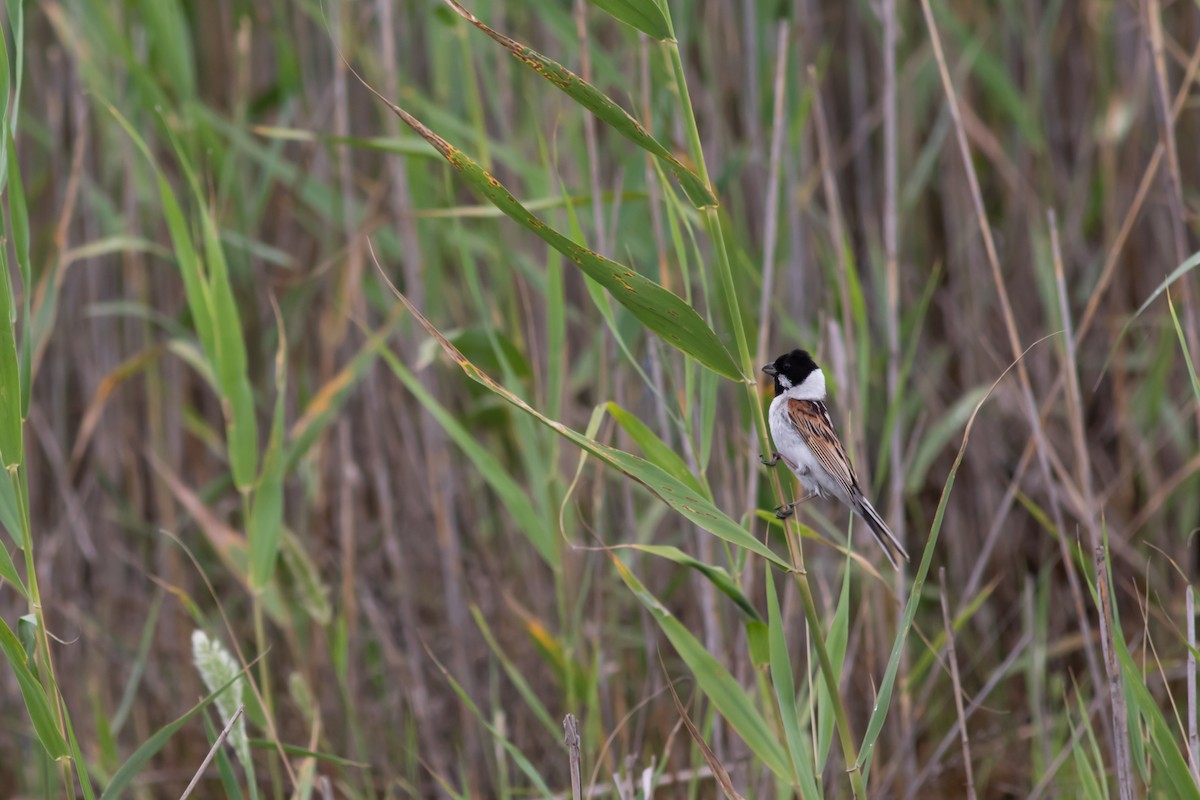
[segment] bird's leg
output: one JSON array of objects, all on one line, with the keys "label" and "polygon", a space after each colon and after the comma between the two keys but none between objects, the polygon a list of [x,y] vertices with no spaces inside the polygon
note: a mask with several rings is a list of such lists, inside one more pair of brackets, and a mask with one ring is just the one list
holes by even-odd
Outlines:
[{"label": "bird's leg", "polygon": [[760,454],[760,463],[768,467],[774,467],[779,462],[782,457],[780,453],[772,451],[771,455],[772,457],[769,461],[766,456]]},{"label": "bird's leg", "polygon": [[776,507],[774,511],[776,518],[782,520],[789,518],[795,513],[795,507],[801,504],[812,497],[813,493],[810,492],[799,498],[789,503]]}]

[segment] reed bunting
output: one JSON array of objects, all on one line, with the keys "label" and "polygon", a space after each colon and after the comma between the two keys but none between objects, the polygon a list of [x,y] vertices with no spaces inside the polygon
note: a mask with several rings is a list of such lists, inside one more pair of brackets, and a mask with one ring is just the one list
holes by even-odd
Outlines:
[{"label": "reed bunting", "polygon": [[811,497],[832,496],[863,518],[894,568],[898,566],[892,548],[907,561],[908,554],[864,495],[852,465],[836,433],[825,402],[826,394],[825,376],[807,351],[796,349],[779,357],[761,369],[774,379],[775,395],[769,410],[769,424],[776,449],[771,460],[762,457],[762,463],[773,468],[781,459],[797,477],[808,495],[776,509],[776,516],[782,520],[794,513],[795,506]]}]

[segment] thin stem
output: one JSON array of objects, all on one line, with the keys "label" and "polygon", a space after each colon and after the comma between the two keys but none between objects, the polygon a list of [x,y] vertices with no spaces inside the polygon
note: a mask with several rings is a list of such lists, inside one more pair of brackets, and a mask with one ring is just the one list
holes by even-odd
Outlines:
[{"label": "thin stem", "polygon": [[[799,531],[784,521],[785,534],[796,580],[822,674],[832,700],[837,729],[854,797],[866,798],[862,774],[857,765],[857,752],[838,685],[838,680],[826,647],[824,631],[805,569]],[[704,209],[705,223],[717,257],[717,270],[728,308],[743,373],[743,382],[750,406],[753,410],[761,453],[771,452],[770,440],[756,381],[750,377],[754,370],[732,273],[717,206]],[[681,55],[676,42],[670,41],[665,44],[669,53],[683,113],[687,138],[693,161],[701,179],[711,187],[694,112],[691,105]],[[777,498],[781,505],[789,501],[778,473],[774,469],[771,473]]]},{"label": "thin stem", "polygon": [[[25,559],[27,588],[30,612],[36,617],[36,649],[40,650],[43,661],[42,682],[50,696],[56,727],[67,741],[66,712],[63,699],[57,685],[34,559],[34,543],[29,505],[28,487],[23,465],[8,468],[9,478],[13,483],[24,541],[23,555]],[[73,793],[74,785],[70,760],[64,759],[60,764],[65,789]]]}]

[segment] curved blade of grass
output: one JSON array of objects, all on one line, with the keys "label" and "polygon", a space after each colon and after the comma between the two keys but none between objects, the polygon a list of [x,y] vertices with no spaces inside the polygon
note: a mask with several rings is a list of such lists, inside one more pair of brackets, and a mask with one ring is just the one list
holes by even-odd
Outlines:
[{"label": "curved blade of grass", "polygon": [[1192,386],[1197,405],[1200,406],[1200,381],[1197,377],[1195,366],[1185,335],[1169,292],[1167,296],[1169,309],[1173,324]]},{"label": "curved blade of grass", "polygon": [[680,481],[706,496],[711,498],[711,492],[696,478],[676,451],[664,442],[638,418],[610,400],[604,406],[605,410],[630,436],[638,445],[646,459],[658,466]]},{"label": "curved blade of grass", "polygon": [[55,721],[55,717],[48,698],[42,686],[29,667],[27,653],[18,638],[4,620],[0,618],[0,648],[9,662],[17,682],[31,722],[38,739],[51,758],[58,760],[69,756],[69,748]]},{"label": "curved blade of grass", "polygon": [[1108,366],[1119,345],[1136,319],[1142,315],[1156,299],[1166,291],[1176,281],[1184,275],[1200,265],[1200,251],[1197,251],[1178,266],[1158,285],[1122,327],[1110,349],[1109,354],[1101,371],[1097,381],[1107,372]]},{"label": "curved blade of grass", "polygon": [[[944,518],[949,498],[953,488],[957,472],[962,463],[974,424],[981,409],[999,384],[1017,364],[1015,360],[1001,374],[977,403],[966,424],[959,450],[947,476],[920,564],[912,582],[901,625],[897,633],[889,660],[863,740],[856,768],[862,769],[864,783],[868,779],[875,745],[888,715],[891,697],[904,646],[912,626]],[[1052,334],[1034,342],[1020,355],[1021,359],[1038,345],[1057,334]]]},{"label": "curved blade of grass", "polygon": [[112,105],[105,104],[150,164],[156,175],[163,207],[193,320],[206,357],[212,362],[225,408],[228,454],[235,484],[244,492],[249,490],[255,479],[258,451],[257,428],[252,391],[246,373],[246,355],[241,326],[216,228],[204,202],[204,197],[182,151],[174,141],[179,161],[199,204],[209,270],[207,275],[193,242],[181,206],[148,147],[130,123]]},{"label": "curved blade of grass", "polygon": [[654,0],[590,0],[598,7],[616,19],[657,40],[664,41],[672,39],[674,35],[669,18],[661,6]]},{"label": "curved blade of grass", "polygon": [[820,797],[816,782],[812,759],[811,745],[800,724],[791,659],[787,651],[782,615],[779,604],[773,576],[768,568],[765,575],[768,615],[768,634],[771,683],[777,704],[794,770],[794,782],[800,790],[800,796],[806,798]]},{"label": "curved blade of grass", "polygon": [[605,463],[644,485],[650,492],[703,529],[733,544],[766,558],[785,570],[792,570],[787,563],[701,495],[680,482],[656,465],[625,452],[604,445],[542,414],[489,377],[463,356],[412,303],[389,282],[391,290],[450,358],[471,378]]},{"label": "curved blade of grass", "polygon": [[791,781],[791,771],[788,767],[788,756],[772,734],[769,727],[749,696],[726,669],[640,581],[618,557],[610,554],[614,565],[623,581],[652,615],[677,652],[692,671],[699,687],[754,754],[779,777],[786,781]]},{"label": "curved blade of grass", "polygon": [[745,380],[733,358],[703,318],[681,298],[635,270],[606,258],[574,242],[533,215],[494,177],[403,109],[363,82],[365,86],[411,128],[431,143],[464,179],[507,215],[565,255],[587,275],[602,285],[643,324],[670,344],[715,372],[736,381]]},{"label": "curved blade of grass", "polygon": [[[453,11],[505,48],[519,61],[525,64],[626,138],[659,159],[676,179],[691,202],[699,209],[718,205],[718,200],[706,183],[693,171],[689,169],[624,109],[595,87],[557,62],[487,26],[455,0],[443,0]],[[608,5],[662,12],[652,0],[601,0]],[[638,28],[657,39],[670,38],[669,24],[663,16],[662,36],[640,27]]]},{"label": "curved blade of grass", "polygon": [[[1122,336],[1129,324],[1140,315],[1164,292],[1177,280],[1185,274],[1200,265],[1200,251],[1193,254],[1168,275],[1139,307],[1131,319],[1122,330]],[[1121,337],[1117,337],[1119,343]]]},{"label": "curved blade of grass", "polygon": [[696,559],[678,548],[671,546],[630,544],[615,546],[611,549],[629,549],[643,552],[672,561],[700,572],[722,593],[732,600],[751,621],[765,622],[757,609],[741,590],[740,586],[724,568],[715,566]]},{"label": "curved blade of grass", "polygon": [[[843,583],[840,597],[833,621],[827,633],[827,647],[831,662],[836,674],[836,683],[840,685],[848,639],[850,598],[850,578],[849,559],[843,571]],[[835,726],[835,716],[827,683],[823,681],[818,684],[816,701],[817,715],[817,760],[816,769],[820,772],[824,770],[832,742]]]}]

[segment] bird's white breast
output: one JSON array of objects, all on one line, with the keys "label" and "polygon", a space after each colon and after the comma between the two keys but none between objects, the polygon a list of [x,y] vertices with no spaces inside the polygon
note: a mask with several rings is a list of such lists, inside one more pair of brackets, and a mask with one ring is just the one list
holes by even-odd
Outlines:
[{"label": "bird's white breast", "polygon": [[787,392],[774,398],[770,407],[768,417],[773,441],[776,449],[799,479],[806,490],[819,496],[824,492],[816,477],[820,474],[820,466],[811,450],[797,431],[788,414],[787,404],[790,398]]}]

